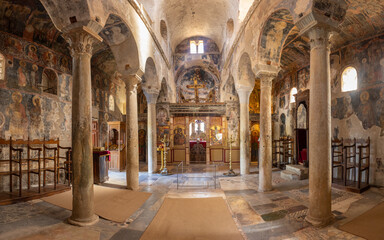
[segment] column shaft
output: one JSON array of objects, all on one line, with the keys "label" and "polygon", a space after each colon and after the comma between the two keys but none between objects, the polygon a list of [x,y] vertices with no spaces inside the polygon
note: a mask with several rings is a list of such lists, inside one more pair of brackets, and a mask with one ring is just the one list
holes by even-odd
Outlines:
[{"label": "column shaft", "polygon": [[139,160],[138,137],[138,122],[137,99],[137,92],[136,77],[132,75],[126,82],[126,134],[127,138],[126,165],[126,176],[127,188],[133,190],[138,190],[139,186]]},{"label": "column shaft", "polygon": [[261,89],[260,104],[260,141],[259,164],[259,191],[264,192],[272,190],[272,130],[271,107],[271,98],[272,82],[273,76],[262,76],[260,84]]},{"label": "column shaft", "polygon": [[156,172],[157,170],[157,138],[156,117],[156,103],[158,95],[158,92],[154,93],[151,93],[145,92],[145,94],[147,98],[147,118],[148,148],[148,173],[151,174]]},{"label": "column shaft", "polygon": [[249,97],[251,93],[251,90],[246,89],[248,90],[238,90],[238,92],[240,103],[240,175],[249,174],[250,170],[250,153],[249,149],[250,145],[250,140],[249,107]]},{"label": "column shaft", "polygon": [[90,63],[92,51],[92,45],[95,40],[102,39],[96,34],[92,33],[84,27],[71,32],[66,35],[67,40],[70,44],[71,53],[73,62],[73,72],[72,131],[72,153],[73,175],[73,208],[71,217],[68,219],[69,223],[80,226],[84,226],[91,225],[98,221],[98,217],[94,213],[93,171],[92,133],[91,129],[92,119],[91,90],[91,67]]},{"label": "column shaft", "polygon": [[311,42],[310,63],[310,92],[309,115],[309,209],[306,220],[313,224],[319,226],[328,224],[332,217],[331,208],[331,107],[330,68],[329,31],[325,28],[321,27],[315,27],[308,31]]}]

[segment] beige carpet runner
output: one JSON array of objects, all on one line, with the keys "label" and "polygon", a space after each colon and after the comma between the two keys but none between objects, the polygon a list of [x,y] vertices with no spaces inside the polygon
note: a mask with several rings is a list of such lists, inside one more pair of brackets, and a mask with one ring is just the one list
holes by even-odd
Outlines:
[{"label": "beige carpet runner", "polygon": [[364,238],[370,240],[380,240],[384,239],[384,201],[382,203],[369,210],[351,221],[339,227],[342,230]]},{"label": "beige carpet runner", "polygon": [[220,198],[166,198],[154,219],[143,234],[141,238],[143,240],[171,240],[176,239],[180,240],[199,239],[219,240],[230,239],[244,239],[238,230],[234,221],[223,198],[219,197]]},{"label": "beige carpet runner", "polygon": [[[151,193],[141,192],[137,192],[123,189],[119,189],[94,185],[94,194],[95,214],[96,214],[106,219],[117,222],[124,222],[139,208],[143,205],[146,200],[150,197]],[[43,198],[41,199],[50,203],[67,209],[72,211],[72,191],[68,191],[66,192]]]}]

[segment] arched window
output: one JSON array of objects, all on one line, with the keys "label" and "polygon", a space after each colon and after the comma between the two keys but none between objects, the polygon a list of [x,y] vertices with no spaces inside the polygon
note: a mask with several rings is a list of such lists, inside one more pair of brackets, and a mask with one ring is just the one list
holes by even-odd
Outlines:
[{"label": "arched window", "polygon": [[4,81],[5,79],[5,58],[1,53],[0,55],[0,81]]},{"label": "arched window", "polygon": [[290,103],[295,103],[295,96],[293,95],[297,94],[297,88],[292,88],[290,94]]},{"label": "arched window", "polygon": [[190,54],[203,54],[204,52],[204,42],[203,40],[199,40],[197,41],[190,41]]},{"label": "arched window", "polygon": [[56,72],[50,69],[44,69],[42,76],[42,81],[40,86],[42,91],[48,93],[52,94],[57,95],[58,85],[58,78]]},{"label": "arched window", "polygon": [[344,69],[344,70],[341,77],[341,82],[342,92],[352,91],[357,89],[357,72],[355,68],[353,67],[348,67]]}]

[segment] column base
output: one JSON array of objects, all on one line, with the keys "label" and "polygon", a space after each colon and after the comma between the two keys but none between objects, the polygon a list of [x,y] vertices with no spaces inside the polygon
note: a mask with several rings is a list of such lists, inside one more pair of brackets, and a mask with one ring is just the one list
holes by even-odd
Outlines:
[{"label": "column base", "polygon": [[72,219],[72,216],[67,219],[68,223],[72,225],[83,227],[90,226],[96,224],[99,220],[99,216],[95,215],[94,214],[91,218],[87,219]]},{"label": "column base", "polygon": [[272,186],[271,188],[261,189],[263,188],[258,188],[258,192],[269,192],[273,190]]},{"label": "column base", "polygon": [[317,227],[321,228],[326,226],[330,224],[331,223],[333,219],[333,215],[332,214],[328,217],[324,218],[319,218],[313,217],[309,215],[306,216],[305,220],[309,223],[316,227]]}]

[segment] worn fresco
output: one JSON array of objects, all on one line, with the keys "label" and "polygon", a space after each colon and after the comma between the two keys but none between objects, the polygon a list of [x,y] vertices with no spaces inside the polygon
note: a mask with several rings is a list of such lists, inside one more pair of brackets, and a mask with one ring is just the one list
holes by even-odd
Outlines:
[{"label": "worn fresco", "polygon": [[195,67],[197,68],[192,68],[185,72],[180,78],[177,83],[177,94],[178,92],[177,100],[179,103],[192,102],[218,102],[219,98],[219,81],[213,75],[199,67]]},{"label": "worn fresco", "polygon": [[249,110],[250,114],[259,114],[260,112],[260,92],[261,94],[260,85],[260,80],[257,80],[256,79],[254,88],[250,96],[249,101]]},{"label": "worn fresco", "polygon": [[310,53],[309,38],[305,36],[299,34],[299,31],[297,27],[293,27],[291,31],[285,41],[285,44],[282,51],[281,58],[281,64],[284,69],[299,68],[308,64],[310,59]]},{"label": "worn fresco", "polygon": [[309,88],[310,72],[310,70],[309,66],[308,66],[301,69],[297,72],[297,79],[298,85],[297,90],[299,91],[303,91]]},{"label": "worn fresco", "polygon": [[[40,1],[34,0],[3,0],[0,5],[0,27],[1,31],[7,32],[31,42],[46,46],[47,48],[51,49],[55,52],[59,52],[69,56],[68,45],[61,35],[61,34],[55,27]],[[34,50],[33,45],[30,49],[29,57],[37,59],[39,52]],[[15,50],[21,46],[17,42],[13,42],[11,47]],[[44,55],[42,52],[40,56]],[[48,58],[50,57],[47,53]]]},{"label": "worn fresco", "polygon": [[168,115],[168,111],[164,108],[158,108],[157,111],[157,125],[159,126],[163,126],[168,125],[169,118]]},{"label": "worn fresco", "polygon": [[222,93],[225,94],[225,102],[238,102],[239,100],[238,94],[235,87],[234,79],[231,75],[225,84],[222,89]]},{"label": "worn fresco", "polygon": [[285,40],[290,32],[294,25],[293,20],[288,10],[279,10],[271,15],[263,27],[260,45],[260,55],[261,59],[262,59],[276,63],[279,63],[281,51],[284,44]]},{"label": "worn fresco", "polygon": [[103,29],[100,34],[100,35],[108,44],[109,45],[116,45],[120,44],[124,41],[126,40],[126,36],[129,34],[129,30],[126,25],[120,18],[114,15],[110,15]]},{"label": "worn fresco", "polygon": [[28,137],[32,139],[55,138],[60,138],[64,143],[68,145],[71,139],[71,103],[61,102],[46,96],[30,93],[21,92],[17,90],[0,89],[0,97],[1,101],[0,110],[0,138],[7,138],[12,137],[16,139],[27,139]]},{"label": "worn fresco", "polygon": [[239,108],[238,104],[237,106],[232,105],[227,107],[227,114],[228,121],[227,119],[228,133],[228,140],[232,135],[234,142],[233,146],[239,146],[240,134],[240,117]]}]

